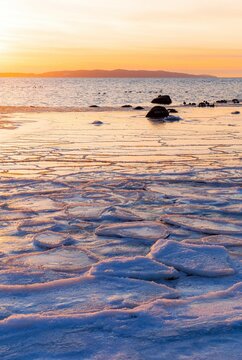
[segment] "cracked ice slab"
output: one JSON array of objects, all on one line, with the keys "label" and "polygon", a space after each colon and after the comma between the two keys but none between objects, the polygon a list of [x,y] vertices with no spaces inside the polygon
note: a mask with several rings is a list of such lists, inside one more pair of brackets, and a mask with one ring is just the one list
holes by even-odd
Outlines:
[{"label": "cracked ice slab", "polygon": [[143,240],[154,241],[160,238],[165,238],[169,235],[168,228],[164,225],[158,222],[146,221],[144,222],[139,222],[125,223],[117,224],[103,225],[99,226],[96,230],[96,235],[103,236],[109,236],[139,239]]},{"label": "cracked ice slab", "polygon": [[225,234],[229,235],[238,234],[242,235],[242,223],[231,221],[227,219],[225,220],[221,219],[213,219],[190,215],[183,216],[181,215],[164,215],[161,217],[161,221],[173,225],[180,226],[189,230],[210,234]]},{"label": "cracked ice slab", "polygon": [[157,241],[152,247],[148,256],[167,265],[173,267],[190,275],[195,275],[207,277],[216,277],[230,275],[232,275],[236,272],[232,266],[232,261],[230,258],[228,253],[224,247],[218,246],[196,245],[190,245],[173,241],[168,241],[165,243],[162,241]]},{"label": "cracked ice slab", "polygon": [[173,279],[179,277],[179,273],[172,267],[167,266],[149,258],[141,256],[135,257],[118,257],[102,261],[92,266],[89,272],[91,275],[100,276],[104,276],[125,277],[137,279],[148,280]]}]

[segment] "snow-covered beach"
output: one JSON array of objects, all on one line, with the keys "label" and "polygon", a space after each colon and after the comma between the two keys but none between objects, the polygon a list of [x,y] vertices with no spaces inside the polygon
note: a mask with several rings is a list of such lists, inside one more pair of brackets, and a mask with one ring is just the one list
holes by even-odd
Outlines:
[{"label": "snow-covered beach", "polygon": [[[178,122],[151,121],[145,117],[146,111],[108,111],[68,112],[38,111],[34,108],[19,112],[5,110],[0,116],[0,253],[1,257],[0,278],[0,355],[2,359],[138,359],[239,359],[241,354],[242,300],[242,221],[241,217],[242,203],[242,114],[231,114],[241,109],[233,105],[213,108],[180,107],[178,111],[182,120]],[[102,121],[99,127],[94,121]]]}]

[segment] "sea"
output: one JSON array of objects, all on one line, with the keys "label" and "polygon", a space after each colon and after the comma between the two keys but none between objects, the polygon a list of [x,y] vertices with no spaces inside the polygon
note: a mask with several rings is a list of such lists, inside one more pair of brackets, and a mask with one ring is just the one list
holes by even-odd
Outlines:
[{"label": "sea", "polygon": [[92,105],[107,106],[119,106],[130,103],[134,105],[148,105],[153,98],[158,94],[169,94],[172,98],[174,104],[179,104],[185,102],[197,102],[206,100],[212,102],[221,99],[229,99],[238,98],[242,99],[242,78],[174,78],[165,78],[155,79],[143,78],[105,79],[97,78],[93,79],[79,78],[53,78],[49,79],[43,78],[0,78],[0,106],[28,106],[59,107],[63,106],[72,107],[84,107]]}]

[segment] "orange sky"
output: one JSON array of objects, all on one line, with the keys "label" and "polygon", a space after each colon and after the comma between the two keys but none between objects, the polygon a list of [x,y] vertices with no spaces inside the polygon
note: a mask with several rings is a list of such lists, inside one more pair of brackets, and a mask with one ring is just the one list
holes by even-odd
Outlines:
[{"label": "orange sky", "polygon": [[197,73],[206,73],[224,76],[242,76],[242,0],[236,0],[175,0],[169,1],[157,0],[23,0],[0,0],[0,72],[42,72],[52,70],[79,69],[94,69],[98,68],[107,69],[121,68],[132,69],[157,69]]}]

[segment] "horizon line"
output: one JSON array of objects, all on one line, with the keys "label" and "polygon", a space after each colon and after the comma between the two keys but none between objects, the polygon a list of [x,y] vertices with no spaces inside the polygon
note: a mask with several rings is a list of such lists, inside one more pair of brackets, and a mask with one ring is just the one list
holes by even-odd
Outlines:
[{"label": "horizon line", "polygon": [[[196,74],[176,71],[160,70],[162,69],[156,70],[140,69],[122,69],[83,69],[61,70],[53,70],[41,72],[17,72],[13,71],[3,72],[0,73],[0,77],[58,77],[61,75],[60,77],[81,77],[79,78],[86,77],[96,77],[92,75],[97,75],[97,77],[109,77],[106,75],[112,75],[112,73],[116,73],[114,77],[125,77],[125,75],[130,75],[129,77],[133,77],[132,74],[136,74],[142,77],[142,75],[152,75],[155,77],[188,77],[210,77],[217,78],[218,76],[210,74]],[[143,76],[148,77],[150,76]]]}]

